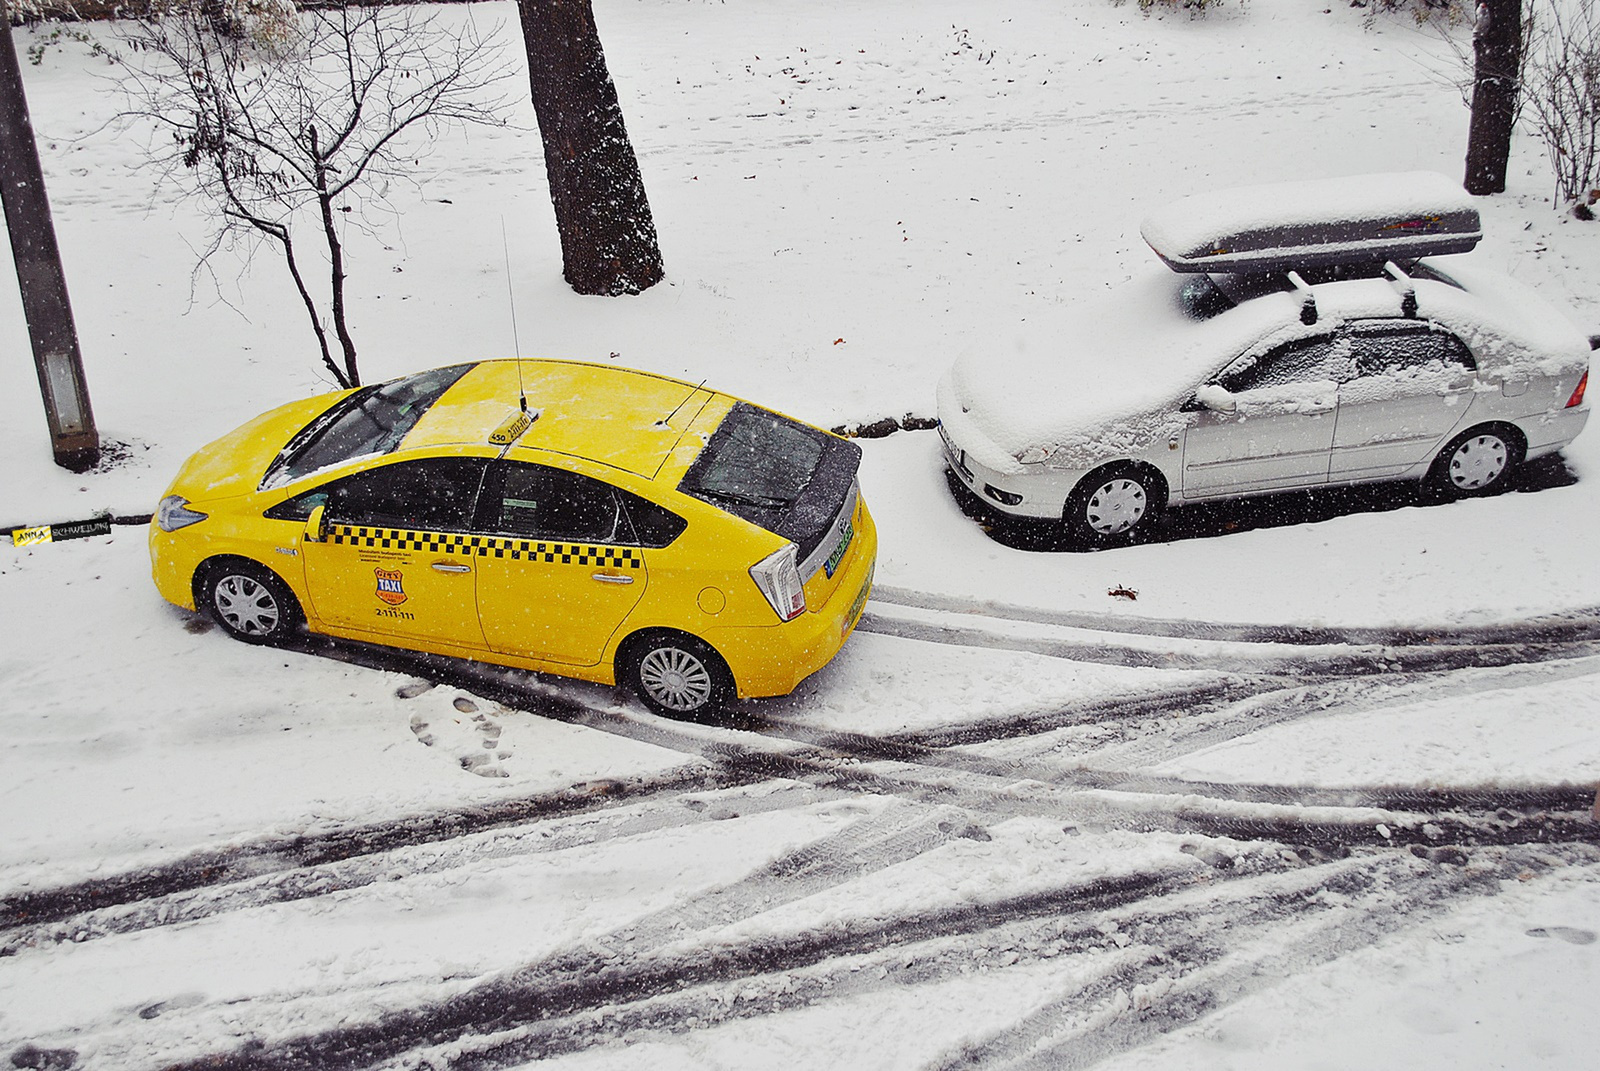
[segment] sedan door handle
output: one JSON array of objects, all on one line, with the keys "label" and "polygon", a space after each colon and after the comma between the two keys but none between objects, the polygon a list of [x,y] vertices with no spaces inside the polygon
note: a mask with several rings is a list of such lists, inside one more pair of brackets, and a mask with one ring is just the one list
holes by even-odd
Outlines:
[{"label": "sedan door handle", "polygon": [[624,575],[603,573],[592,574],[592,579],[604,583],[627,585],[634,583],[634,577],[628,575]]},{"label": "sedan door handle", "polygon": [[444,561],[437,561],[432,563],[432,568],[437,571],[449,573],[467,573],[471,571],[471,567],[467,565],[463,564]]}]

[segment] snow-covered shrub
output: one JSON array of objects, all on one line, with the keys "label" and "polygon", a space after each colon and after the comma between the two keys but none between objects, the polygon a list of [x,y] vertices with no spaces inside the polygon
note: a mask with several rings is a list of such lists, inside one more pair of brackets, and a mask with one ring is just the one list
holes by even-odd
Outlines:
[{"label": "snow-covered shrub", "polygon": [[[1224,0],[1135,0],[1139,9],[1147,15],[1156,10],[1187,10],[1192,16],[1203,14],[1207,9],[1220,5]],[[1113,0],[1118,7],[1126,0]],[[1235,0],[1242,6],[1247,0]]]},{"label": "snow-covered shrub", "polygon": [[1466,0],[1351,0],[1350,6],[1365,9],[1365,20],[1369,25],[1379,17],[1387,15],[1400,15],[1411,19],[1416,25],[1437,24],[1454,26],[1470,20],[1474,5]]}]

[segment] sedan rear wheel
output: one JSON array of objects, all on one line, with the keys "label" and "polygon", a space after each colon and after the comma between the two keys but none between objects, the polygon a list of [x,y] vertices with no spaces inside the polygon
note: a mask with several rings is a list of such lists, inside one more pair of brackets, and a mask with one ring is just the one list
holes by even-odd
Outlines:
[{"label": "sedan rear wheel", "polygon": [[1450,498],[1481,496],[1499,493],[1509,486],[1510,478],[1522,455],[1522,443],[1511,434],[1496,427],[1484,426],[1471,429],[1452,439],[1440,453],[1429,475],[1429,481],[1434,490]]}]

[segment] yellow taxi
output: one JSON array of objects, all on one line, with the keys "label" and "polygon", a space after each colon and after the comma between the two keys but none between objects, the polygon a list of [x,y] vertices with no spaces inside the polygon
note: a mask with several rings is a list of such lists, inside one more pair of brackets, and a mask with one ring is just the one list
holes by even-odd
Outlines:
[{"label": "yellow taxi", "polygon": [[200,450],[184,464],[151,522],[150,545],[155,585],[172,604],[209,613],[229,634],[251,643],[276,642],[297,629],[630,687],[657,713],[687,718],[711,712],[732,698],[784,695],[831,659],[855,626],[871,587],[878,537],[856,482],[861,449],[849,440],[700,385],[627,369],[570,361],[504,359],[457,365],[281,406]]}]

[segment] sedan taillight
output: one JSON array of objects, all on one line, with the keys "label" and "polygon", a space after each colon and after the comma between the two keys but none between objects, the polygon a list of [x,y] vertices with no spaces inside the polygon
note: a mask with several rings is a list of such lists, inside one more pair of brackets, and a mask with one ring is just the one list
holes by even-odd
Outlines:
[{"label": "sedan taillight", "polygon": [[1580,405],[1583,401],[1586,389],[1588,376],[1587,368],[1576,388],[1567,402],[1564,408],[1571,408]]},{"label": "sedan taillight", "polygon": [[796,559],[797,547],[791,543],[751,567],[748,572],[781,620],[790,621],[806,610],[805,594]]}]

